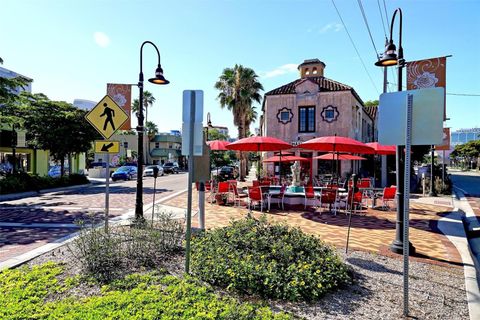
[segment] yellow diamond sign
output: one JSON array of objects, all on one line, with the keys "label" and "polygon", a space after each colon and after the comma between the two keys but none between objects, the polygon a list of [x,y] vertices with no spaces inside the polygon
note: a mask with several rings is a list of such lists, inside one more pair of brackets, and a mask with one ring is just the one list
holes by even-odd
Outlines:
[{"label": "yellow diamond sign", "polygon": [[116,104],[116,103],[110,96],[106,95],[94,108],[87,113],[85,117],[90,124],[106,139],[108,139],[128,120],[129,116],[123,109]]}]

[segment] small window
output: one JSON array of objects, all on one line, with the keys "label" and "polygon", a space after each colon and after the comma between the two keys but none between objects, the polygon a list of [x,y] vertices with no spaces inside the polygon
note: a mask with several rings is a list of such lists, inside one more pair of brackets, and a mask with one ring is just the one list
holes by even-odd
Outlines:
[{"label": "small window", "polygon": [[308,68],[305,69],[305,74],[308,75],[310,74],[310,72]]},{"label": "small window", "polygon": [[160,143],[159,142],[155,142],[155,148],[159,148],[160,147]]},{"label": "small window", "polygon": [[325,110],[325,119],[333,119],[335,118],[335,114],[334,110],[330,109],[332,110]]},{"label": "small window", "polygon": [[289,121],[290,119],[290,112],[288,111],[282,111],[280,115],[281,122],[282,121]]},{"label": "small window", "polygon": [[313,74],[317,74],[317,69],[315,66],[312,71]]}]

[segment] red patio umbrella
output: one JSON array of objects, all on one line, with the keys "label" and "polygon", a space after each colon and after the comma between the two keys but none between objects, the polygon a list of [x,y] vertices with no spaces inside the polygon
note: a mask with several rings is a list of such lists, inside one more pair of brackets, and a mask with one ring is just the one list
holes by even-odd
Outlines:
[{"label": "red patio umbrella", "polygon": [[367,145],[373,148],[374,152],[373,151],[374,154],[383,155],[392,155],[396,154],[396,146],[392,145],[382,145],[377,142],[371,142],[366,144]]},{"label": "red patio umbrella", "polygon": [[374,153],[373,166],[374,178],[374,182],[376,185],[376,180],[375,159],[375,155],[395,155],[396,153],[396,146],[392,145],[382,145],[377,142],[366,143],[374,149],[373,155]]},{"label": "red patio umbrella", "polygon": [[347,152],[352,153],[373,153],[373,148],[359,141],[355,140],[351,138],[338,136],[325,136],[323,137],[315,138],[307,141],[299,145],[298,147],[305,149],[320,151]]},{"label": "red patio umbrella", "polygon": [[292,148],[292,145],[286,142],[276,138],[265,136],[253,136],[238,140],[226,146],[226,148],[230,150],[245,151],[254,151],[258,152],[263,151],[277,151],[286,150]]},{"label": "red patio umbrella", "polygon": [[297,156],[289,155],[285,155],[287,156],[280,155],[282,156],[273,156],[263,160],[263,162],[285,162],[304,161],[309,161],[309,159],[307,158]]},{"label": "red patio umbrella", "polygon": [[367,159],[359,156],[358,156],[346,154],[340,154],[329,153],[315,157],[313,157],[313,159],[328,160],[365,160]]},{"label": "red patio umbrella", "polygon": [[346,137],[338,136],[326,136],[312,139],[305,142],[299,145],[298,147],[305,149],[320,151],[346,152],[353,153],[373,153],[373,148],[359,141]]},{"label": "red patio umbrella", "polygon": [[254,136],[241,139],[227,145],[226,147],[228,150],[247,151],[277,151],[284,150],[292,148],[292,145],[279,139],[271,137],[263,136]]},{"label": "red patio umbrella", "polygon": [[228,151],[228,149],[226,147],[230,142],[222,140],[213,140],[211,141],[207,141],[207,144],[210,148],[210,150],[215,151]]}]

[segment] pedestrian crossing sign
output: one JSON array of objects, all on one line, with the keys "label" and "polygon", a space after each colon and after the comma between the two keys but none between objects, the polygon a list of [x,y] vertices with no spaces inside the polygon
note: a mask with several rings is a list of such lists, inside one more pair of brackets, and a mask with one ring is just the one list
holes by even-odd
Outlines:
[{"label": "pedestrian crossing sign", "polygon": [[86,114],[85,118],[105,139],[109,139],[129,118],[129,116],[110,96],[106,95],[95,107]]}]

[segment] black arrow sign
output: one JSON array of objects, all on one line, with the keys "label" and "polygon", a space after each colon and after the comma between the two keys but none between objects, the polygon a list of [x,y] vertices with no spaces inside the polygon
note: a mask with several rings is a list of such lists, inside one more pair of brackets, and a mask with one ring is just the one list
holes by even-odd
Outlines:
[{"label": "black arrow sign", "polygon": [[114,146],[114,143],[110,143],[108,144],[104,145],[106,144],[104,144],[101,149],[101,151],[107,152],[109,151],[108,149]]}]

